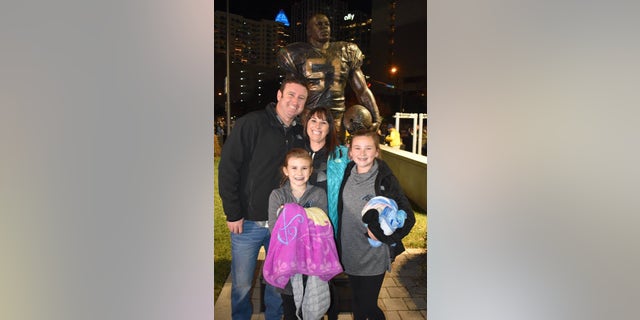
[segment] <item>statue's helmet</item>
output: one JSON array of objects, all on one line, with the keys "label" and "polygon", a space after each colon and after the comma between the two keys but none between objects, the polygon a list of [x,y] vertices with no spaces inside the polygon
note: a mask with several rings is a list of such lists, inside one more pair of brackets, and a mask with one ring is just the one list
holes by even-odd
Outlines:
[{"label": "statue's helmet", "polygon": [[343,116],[343,125],[346,130],[350,133],[361,130],[367,130],[371,129],[372,125],[372,116],[369,110],[363,106],[355,104],[357,105],[353,105],[346,110]]}]

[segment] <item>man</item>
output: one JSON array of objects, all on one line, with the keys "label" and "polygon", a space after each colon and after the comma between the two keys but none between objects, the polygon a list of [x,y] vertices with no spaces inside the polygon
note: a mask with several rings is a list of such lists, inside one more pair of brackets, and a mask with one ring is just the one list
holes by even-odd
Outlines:
[{"label": "man", "polygon": [[[219,192],[227,220],[227,225],[231,235],[232,262],[231,266],[232,286],[231,298],[232,316],[233,320],[247,320],[251,318],[252,310],[251,298],[249,294],[251,289],[259,250],[263,246],[268,250],[270,234],[267,224],[268,218],[268,198],[273,189],[279,187],[281,169],[286,152],[293,147],[304,147],[302,127],[297,121],[297,117],[303,110],[308,94],[306,84],[302,79],[285,79],[277,93],[277,104],[271,103],[263,110],[252,112],[238,119],[222,150],[218,175]],[[275,288],[267,283],[264,299],[266,307],[265,319],[270,320],[281,319],[283,311],[281,298]]]},{"label": "man", "polygon": [[218,116],[216,120],[215,127],[215,133],[218,137],[218,139],[220,143],[222,146],[226,137],[225,120],[224,116]]},{"label": "man", "polygon": [[286,46],[277,53],[278,64],[284,72],[307,80],[309,92],[307,110],[322,106],[331,108],[336,129],[340,135],[339,140],[343,142],[344,131],[342,125],[342,120],[345,109],[345,88],[348,81],[356,96],[359,103],[366,107],[371,114],[373,124],[371,130],[377,130],[380,119],[378,107],[372,93],[369,89],[361,68],[364,56],[356,44],[348,42],[330,42],[331,29],[329,20],[325,14],[314,14],[307,23],[307,33],[308,43],[298,42]]}]

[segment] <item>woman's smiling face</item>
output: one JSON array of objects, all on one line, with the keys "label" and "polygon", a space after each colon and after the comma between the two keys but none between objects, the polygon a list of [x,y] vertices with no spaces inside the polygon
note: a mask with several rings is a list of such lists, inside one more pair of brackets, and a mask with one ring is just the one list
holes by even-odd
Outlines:
[{"label": "woman's smiling face", "polygon": [[329,123],[326,119],[322,119],[315,114],[311,116],[307,123],[307,134],[310,140],[315,141],[313,142],[321,143],[325,142],[325,140],[329,132]]}]

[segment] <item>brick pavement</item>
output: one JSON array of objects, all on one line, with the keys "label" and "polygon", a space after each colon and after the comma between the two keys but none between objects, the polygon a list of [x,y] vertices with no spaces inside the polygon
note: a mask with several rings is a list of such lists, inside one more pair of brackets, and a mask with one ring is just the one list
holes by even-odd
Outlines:
[{"label": "brick pavement", "polygon": [[[422,266],[426,266],[427,253],[425,249],[409,249],[397,257],[392,266],[392,271],[386,274],[379,297],[379,305],[384,312],[388,320],[422,320],[427,318],[426,285],[427,287],[426,269]],[[231,281],[229,276],[215,304],[214,311],[214,319],[231,319],[230,297]],[[255,285],[252,293],[253,311],[252,320],[264,320],[264,316],[260,311],[260,286],[259,281],[255,281]],[[265,251],[261,251],[257,267],[256,278],[259,277]],[[352,313],[346,312],[341,312],[338,318],[340,320],[353,319]]]}]

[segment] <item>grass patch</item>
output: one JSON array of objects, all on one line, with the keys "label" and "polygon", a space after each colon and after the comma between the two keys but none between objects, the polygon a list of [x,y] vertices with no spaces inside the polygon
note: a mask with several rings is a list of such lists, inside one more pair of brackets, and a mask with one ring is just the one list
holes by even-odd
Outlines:
[{"label": "grass patch", "polygon": [[427,218],[426,211],[416,205],[412,202],[412,206],[415,214],[416,222],[411,231],[404,239],[403,237],[403,243],[406,248],[419,248],[426,249]]},{"label": "grass patch", "polygon": [[[226,219],[219,194],[217,180],[214,183],[214,299],[217,299],[230,272],[231,260],[231,252],[230,235],[226,225]],[[416,218],[416,223],[409,234],[402,240],[406,248],[426,248],[427,215],[425,211],[414,204],[413,208]],[[219,157],[214,157],[214,179],[217,179],[218,169]]]},{"label": "grass patch", "polygon": [[[226,219],[219,194],[217,180],[214,183],[214,300],[218,297],[230,272],[231,260],[231,253],[230,234],[226,225]],[[214,159],[214,179],[217,179],[219,156]]]}]

